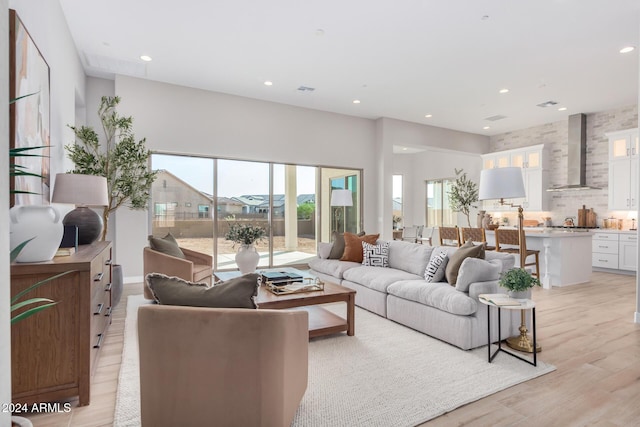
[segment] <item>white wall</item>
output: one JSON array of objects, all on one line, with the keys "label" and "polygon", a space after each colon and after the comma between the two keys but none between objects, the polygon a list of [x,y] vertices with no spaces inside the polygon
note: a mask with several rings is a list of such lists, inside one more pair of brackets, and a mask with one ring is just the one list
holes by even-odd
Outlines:
[{"label": "white wall", "polygon": [[[636,309],[635,313],[634,318],[635,323],[640,323],[640,275],[636,274]],[[637,251],[638,259],[637,266],[640,267],[640,246]],[[640,91],[638,97],[638,104],[640,109]],[[640,50],[638,50],[638,56],[640,56]],[[640,71],[639,73],[639,82],[640,80]],[[639,45],[640,43],[640,35],[639,37]],[[640,157],[637,161],[640,162]],[[639,168],[640,171],[640,165]],[[640,31],[640,26],[639,29]],[[639,87],[640,89],[640,84]]]},{"label": "white wall", "polygon": [[[3,185],[0,185],[0,403],[7,403],[11,401],[11,369],[10,326],[10,279],[9,256],[9,218],[8,214],[9,202],[9,188],[2,179]],[[4,100],[0,104],[0,171],[8,171],[9,129],[9,111],[7,101],[9,97],[9,83],[8,67],[4,66],[0,68],[0,100]],[[0,34],[5,35],[9,33],[8,18],[8,5],[7,0],[0,0]],[[8,37],[2,36],[0,40],[0,58],[8,58],[9,54],[8,45]],[[10,413],[0,411],[0,426],[10,426]]]}]

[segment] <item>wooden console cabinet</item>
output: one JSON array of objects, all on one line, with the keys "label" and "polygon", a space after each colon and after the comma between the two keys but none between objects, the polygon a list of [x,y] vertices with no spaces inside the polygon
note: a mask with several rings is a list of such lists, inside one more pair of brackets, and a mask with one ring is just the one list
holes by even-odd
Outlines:
[{"label": "wooden console cabinet", "polygon": [[73,272],[43,285],[22,298],[45,297],[59,303],[11,326],[12,388],[12,399],[14,403],[28,404],[55,401],[79,395],[79,406],[90,404],[90,383],[106,332],[111,322],[111,275],[112,246],[110,242],[98,242],[91,245],[80,246],[74,255],[55,258],[51,261],[36,263],[15,263],[11,265],[11,296],[15,295],[22,290],[39,281],[63,272],[73,270]]}]

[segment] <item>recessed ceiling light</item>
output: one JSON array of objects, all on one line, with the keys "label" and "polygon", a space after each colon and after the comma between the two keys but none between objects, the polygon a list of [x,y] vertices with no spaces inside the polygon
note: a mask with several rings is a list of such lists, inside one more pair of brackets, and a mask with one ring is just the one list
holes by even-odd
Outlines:
[{"label": "recessed ceiling light", "polygon": [[264,85],[268,86],[272,86],[273,84],[273,82],[272,81],[268,81],[268,80],[264,82]]},{"label": "recessed ceiling light", "polygon": [[152,61],[152,58],[150,56],[146,55],[142,55],[141,54],[140,59],[146,62],[148,62]]},{"label": "recessed ceiling light", "polygon": [[360,104],[361,102],[360,100],[356,99],[354,101],[353,99],[353,104]]},{"label": "recessed ceiling light", "polygon": [[323,29],[317,29],[315,33],[317,37],[318,36],[323,36],[325,33]]},{"label": "recessed ceiling light", "polygon": [[631,52],[636,48],[632,46],[628,46],[623,48],[619,51],[622,54]]},{"label": "recessed ceiling light", "polygon": [[500,94],[504,94],[509,92],[509,89],[505,88],[501,89],[499,91]]},{"label": "recessed ceiling light", "polygon": [[490,126],[484,126],[483,129],[486,130],[490,129]]},{"label": "recessed ceiling light", "polygon": [[562,107],[558,108],[558,111],[566,111],[567,109],[567,107]]},{"label": "recessed ceiling light", "polygon": [[403,152],[404,151],[407,151],[409,149],[406,147],[402,147]]},{"label": "recessed ceiling light", "polygon": [[432,114],[427,114],[426,113],[425,118],[431,118],[432,116]]}]

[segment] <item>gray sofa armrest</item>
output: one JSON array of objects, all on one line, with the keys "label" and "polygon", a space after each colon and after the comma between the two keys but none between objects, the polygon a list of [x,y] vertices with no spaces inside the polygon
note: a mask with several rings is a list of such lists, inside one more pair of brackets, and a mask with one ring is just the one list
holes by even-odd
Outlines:
[{"label": "gray sofa armrest", "polygon": [[469,285],[469,296],[477,301],[480,294],[491,293],[505,293],[505,290],[498,285],[498,280],[491,281],[475,282]]}]

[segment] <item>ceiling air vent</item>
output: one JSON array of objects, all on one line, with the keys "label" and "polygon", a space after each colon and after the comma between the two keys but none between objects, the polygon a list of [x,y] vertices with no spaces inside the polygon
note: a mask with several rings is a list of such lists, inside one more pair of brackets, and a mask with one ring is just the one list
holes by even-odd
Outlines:
[{"label": "ceiling air vent", "polygon": [[537,104],[537,106],[542,108],[551,107],[558,104],[558,102],[550,100],[539,104]]},{"label": "ceiling air vent", "polygon": [[311,87],[310,87],[302,85],[298,87],[297,90],[303,92],[312,92],[316,89]]},{"label": "ceiling air vent", "polygon": [[494,122],[495,121],[501,120],[507,118],[507,116],[501,115],[497,115],[489,117],[488,117],[483,120],[485,120]]}]

